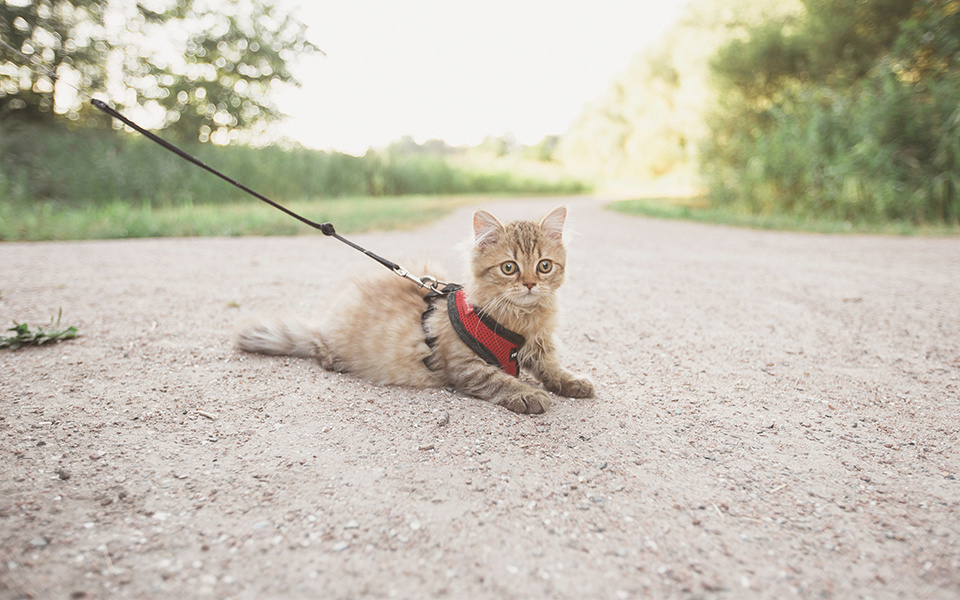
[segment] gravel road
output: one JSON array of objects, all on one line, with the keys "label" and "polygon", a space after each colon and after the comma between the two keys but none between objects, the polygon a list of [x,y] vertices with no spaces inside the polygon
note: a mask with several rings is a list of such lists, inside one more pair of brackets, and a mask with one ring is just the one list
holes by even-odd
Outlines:
[{"label": "gravel road", "polygon": [[[43,325],[62,308],[64,324],[77,325],[82,337],[58,345],[0,352],[0,598],[905,598],[959,598],[960,586],[960,239],[765,232],[629,217],[606,211],[600,198],[494,201],[484,206],[504,219],[539,217],[562,202],[569,206],[570,265],[562,291],[564,364],[593,378],[599,389],[595,400],[556,399],[548,415],[524,416],[446,391],[377,387],[299,359],[242,355],[232,347],[231,328],[244,314],[286,307],[309,315],[354,272],[381,267],[333,240],[317,235],[282,238],[177,239],[0,244],[0,318]],[[471,207],[417,231],[355,235],[353,240],[399,262],[427,257],[463,273],[458,243],[469,236]]]}]

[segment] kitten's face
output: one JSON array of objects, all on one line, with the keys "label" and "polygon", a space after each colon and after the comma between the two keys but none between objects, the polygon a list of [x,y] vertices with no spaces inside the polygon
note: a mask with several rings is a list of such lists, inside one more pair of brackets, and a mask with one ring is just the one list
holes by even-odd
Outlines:
[{"label": "kitten's face", "polygon": [[475,242],[472,261],[475,281],[486,303],[496,306],[484,306],[489,310],[498,305],[510,305],[523,309],[531,308],[554,301],[554,294],[564,280],[566,252],[562,242],[562,231],[566,212],[563,207],[554,211],[538,223],[526,221],[519,221],[503,225],[488,213],[479,210],[474,216]]}]

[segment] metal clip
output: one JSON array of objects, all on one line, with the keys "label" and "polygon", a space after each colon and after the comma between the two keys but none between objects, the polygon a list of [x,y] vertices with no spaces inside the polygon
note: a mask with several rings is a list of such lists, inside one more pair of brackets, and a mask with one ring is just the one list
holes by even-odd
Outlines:
[{"label": "metal clip", "polygon": [[439,287],[446,284],[429,275],[420,277],[419,278],[411,274],[406,270],[401,267],[396,268],[398,269],[394,269],[394,273],[414,283],[421,289],[427,287],[435,291],[439,291]]},{"label": "metal clip", "polygon": [[434,291],[438,291],[438,287],[443,283],[439,281],[434,277],[428,275],[420,277],[421,287],[428,287]]}]

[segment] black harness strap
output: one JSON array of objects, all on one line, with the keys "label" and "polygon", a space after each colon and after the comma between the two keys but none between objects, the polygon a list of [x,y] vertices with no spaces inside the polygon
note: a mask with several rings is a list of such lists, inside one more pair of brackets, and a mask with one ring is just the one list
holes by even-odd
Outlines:
[{"label": "black harness strap", "polygon": [[424,300],[428,305],[425,311],[421,315],[421,326],[426,336],[425,342],[431,350],[431,354],[422,360],[429,370],[435,371],[441,367],[436,363],[436,355],[432,352],[436,346],[437,338],[429,335],[426,329],[426,321],[432,315],[436,308],[436,299],[451,295],[463,288],[458,284],[449,283],[441,290],[433,289],[424,296]]},{"label": "black harness strap", "polygon": [[[512,376],[519,376],[518,350],[525,342],[525,338],[521,335],[503,327],[492,318],[469,304],[461,285],[449,284],[443,290],[429,292],[424,299],[428,304],[428,308],[421,314],[421,323],[426,334],[426,320],[434,312],[437,298],[446,296],[447,314],[453,328],[459,337],[472,351],[489,364],[500,368]],[[437,370],[436,355],[432,354],[423,360],[429,370]],[[431,349],[435,347],[437,339],[428,335],[424,340]]]}]

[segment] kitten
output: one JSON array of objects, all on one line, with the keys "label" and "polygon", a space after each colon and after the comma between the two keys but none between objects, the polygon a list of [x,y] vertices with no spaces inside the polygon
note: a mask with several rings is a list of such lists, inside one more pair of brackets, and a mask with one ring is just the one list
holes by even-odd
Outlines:
[{"label": "kitten", "polygon": [[460,392],[498,404],[518,413],[544,413],[551,405],[551,395],[517,377],[521,368],[537,378],[547,390],[566,397],[583,398],[594,396],[594,386],[589,380],[570,373],[559,364],[554,337],[557,314],[557,291],[565,277],[566,253],[562,238],[567,209],[559,207],[538,222],[520,221],[504,224],[482,209],[473,215],[474,240],[471,250],[472,277],[459,292],[456,286],[440,296],[386,271],[352,284],[329,306],[323,319],[315,324],[290,315],[245,323],[239,332],[238,345],[243,351],[317,358],[324,369],[352,373],[376,383],[420,387],[452,387]]}]

